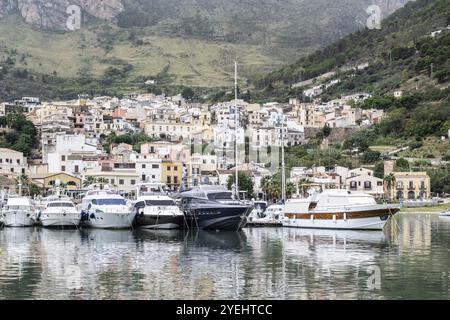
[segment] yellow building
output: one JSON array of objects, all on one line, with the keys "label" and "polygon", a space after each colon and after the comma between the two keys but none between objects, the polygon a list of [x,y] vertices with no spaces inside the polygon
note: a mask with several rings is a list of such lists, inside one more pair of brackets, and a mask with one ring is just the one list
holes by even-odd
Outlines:
[{"label": "yellow building", "polygon": [[167,185],[167,187],[174,191],[176,190],[181,186],[183,174],[183,166],[182,162],[178,162],[167,160],[163,160],[162,163],[162,171],[161,182]]},{"label": "yellow building", "polygon": [[426,172],[394,172],[395,182],[394,188],[392,188],[392,197],[398,200],[407,199],[429,199],[431,196],[431,183],[430,178]]},{"label": "yellow building", "polygon": [[73,191],[77,190],[81,190],[81,179],[64,173],[60,173],[58,174],[50,174],[31,176],[32,181],[39,186],[47,190],[51,189],[55,186],[57,182],[67,190]]}]

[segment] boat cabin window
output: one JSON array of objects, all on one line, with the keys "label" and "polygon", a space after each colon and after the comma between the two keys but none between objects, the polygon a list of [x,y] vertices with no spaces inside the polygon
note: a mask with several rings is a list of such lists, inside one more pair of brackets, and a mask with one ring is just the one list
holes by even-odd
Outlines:
[{"label": "boat cabin window", "polygon": [[48,207],[61,207],[68,208],[72,208],[75,206],[72,203],[68,202],[60,202],[56,203],[50,203],[49,202]]},{"label": "boat cabin window", "polygon": [[254,207],[256,210],[260,210],[263,211],[267,209],[267,204],[265,203],[260,203],[256,202],[254,205]]},{"label": "boat cabin window", "polygon": [[135,204],[135,208],[140,209],[145,207],[145,202],[143,201],[141,201]]},{"label": "boat cabin window", "polygon": [[20,210],[30,210],[31,208],[31,206],[21,205],[19,206],[11,205],[9,206],[5,206],[5,210],[9,210],[13,211]]},{"label": "boat cabin window", "polygon": [[209,193],[208,195],[208,199],[211,200],[233,200],[231,192],[220,192],[218,193]]},{"label": "boat cabin window", "polygon": [[92,199],[92,204],[101,206],[110,205],[121,205],[125,206],[126,205],[126,201],[123,199],[94,199],[93,201]]},{"label": "boat cabin window", "polygon": [[174,206],[176,205],[174,201],[172,200],[146,200],[145,203],[148,206]]}]

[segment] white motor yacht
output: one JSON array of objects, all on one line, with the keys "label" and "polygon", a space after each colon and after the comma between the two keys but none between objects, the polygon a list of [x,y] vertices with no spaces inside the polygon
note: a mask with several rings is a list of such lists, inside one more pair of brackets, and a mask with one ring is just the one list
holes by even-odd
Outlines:
[{"label": "white motor yacht", "polygon": [[310,228],[339,229],[382,230],[391,217],[401,209],[401,205],[377,204],[375,198],[371,195],[360,193],[355,193],[345,190],[327,190],[321,193],[314,193],[305,199],[296,199],[288,200],[283,210],[284,217],[283,222],[283,226],[287,227]]},{"label": "white motor yacht", "polygon": [[253,204],[253,209],[248,218],[248,222],[251,223],[258,219],[262,218],[264,217],[264,213],[267,208],[268,204],[266,201],[254,201]]},{"label": "white motor yacht", "polygon": [[42,209],[38,211],[37,218],[44,227],[78,227],[81,219],[81,215],[74,204],[70,198],[62,196],[52,196],[44,199],[44,205]]},{"label": "white motor yacht", "polygon": [[284,217],[283,212],[283,207],[285,207],[281,204],[275,204],[270,206],[266,209],[264,213],[264,217],[257,219],[256,219],[252,222],[256,225],[258,225],[265,226],[263,225],[272,226],[280,226],[282,225],[282,221]]},{"label": "white motor yacht", "polygon": [[163,189],[164,185],[155,183],[144,183],[137,186],[137,199],[134,205],[135,214],[134,225],[139,228],[150,229],[179,229],[183,228],[184,222],[184,214],[176,204],[174,200],[167,195]]},{"label": "white motor yacht", "polygon": [[34,225],[35,221],[34,206],[30,198],[18,196],[19,197],[9,197],[6,203],[2,209],[1,215],[2,217],[2,221],[5,227],[29,227]]},{"label": "white motor yacht", "polygon": [[109,190],[92,190],[87,192],[86,196],[82,199],[81,210],[82,220],[88,227],[106,229],[124,229],[131,228],[135,215],[131,205],[126,199],[116,192]]}]

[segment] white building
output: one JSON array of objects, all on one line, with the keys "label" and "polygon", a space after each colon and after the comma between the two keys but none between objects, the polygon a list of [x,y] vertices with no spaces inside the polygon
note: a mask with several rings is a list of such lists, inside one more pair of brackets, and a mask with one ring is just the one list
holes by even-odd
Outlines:
[{"label": "white building", "polygon": [[55,150],[56,151],[48,154],[48,173],[58,173],[63,172],[71,175],[78,176],[85,171],[85,164],[83,160],[83,155],[94,155],[99,154],[102,152],[95,146],[87,144],[85,135],[58,135],[56,138]]},{"label": "white building", "polygon": [[136,155],[136,159],[134,160],[136,164],[136,172],[139,177],[139,181],[144,182],[161,182],[162,172],[162,160],[148,155],[144,155],[140,154]]},{"label": "white building", "polygon": [[26,174],[27,164],[27,158],[20,152],[10,149],[4,148],[0,148],[0,173],[5,174],[11,175],[18,176]]}]

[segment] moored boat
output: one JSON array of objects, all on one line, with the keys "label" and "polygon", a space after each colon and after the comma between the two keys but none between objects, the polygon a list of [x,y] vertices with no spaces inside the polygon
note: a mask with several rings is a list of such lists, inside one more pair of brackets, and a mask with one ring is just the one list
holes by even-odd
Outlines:
[{"label": "moored boat", "polygon": [[6,227],[32,227],[35,223],[34,206],[30,198],[24,197],[19,197],[9,197],[1,212],[3,224]]},{"label": "moored boat", "polygon": [[83,222],[87,227],[106,229],[124,229],[131,228],[135,215],[131,205],[119,194],[110,190],[92,190],[87,192],[86,196],[83,198],[81,206],[81,213]]},{"label": "moored boat", "polygon": [[249,226],[258,227],[277,227],[282,226],[282,221],[284,217],[283,212],[283,205],[281,204],[273,204],[266,209],[263,214],[263,217],[255,219],[248,223]]},{"label": "moored boat", "polygon": [[441,217],[450,217],[450,210],[446,211],[445,211],[441,213],[440,214]]},{"label": "moored boat", "polygon": [[137,199],[134,205],[134,210],[136,215],[133,224],[136,228],[153,229],[179,229],[183,228],[184,222],[184,214],[176,204],[175,201],[166,194],[163,189],[163,184],[149,183],[139,184],[137,190]]},{"label": "moored boat", "polygon": [[45,206],[38,212],[37,217],[38,221],[42,224],[43,227],[78,227],[81,219],[81,215],[72,201],[68,197],[60,196],[54,195],[56,196],[51,196],[43,200]]},{"label": "moored boat", "polygon": [[283,210],[284,217],[283,222],[283,226],[288,227],[308,228],[339,229],[376,230],[383,230],[385,225],[390,219],[394,215],[401,209],[401,205],[383,204],[377,204],[373,196],[361,193],[355,193],[344,190],[327,190],[321,193],[316,193],[305,199],[296,199],[288,200]]},{"label": "moored boat", "polygon": [[178,197],[181,198],[181,208],[183,211],[189,227],[207,230],[239,231],[244,227],[247,222],[247,218],[253,209],[253,206],[245,204],[238,200],[233,200],[232,192],[221,186],[204,185],[188,189],[178,194]]}]

